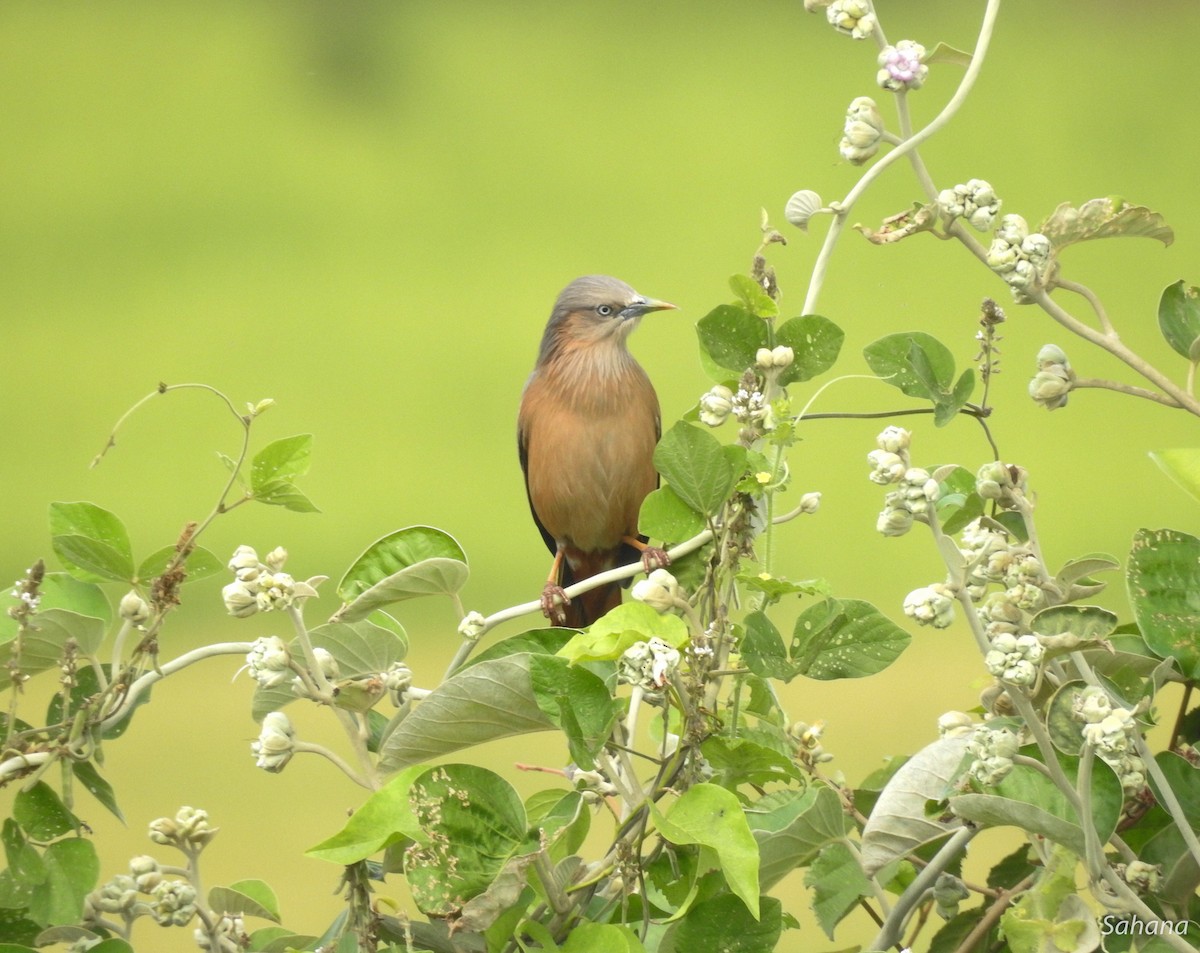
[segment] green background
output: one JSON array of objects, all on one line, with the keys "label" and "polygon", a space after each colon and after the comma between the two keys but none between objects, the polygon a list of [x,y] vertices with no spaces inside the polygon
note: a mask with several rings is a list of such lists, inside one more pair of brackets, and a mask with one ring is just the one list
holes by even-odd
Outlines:
[{"label": "green background", "polygon": [[[796,0],[554,3],[396,2],[6,4],[0,15],[0,263],[4,327],[0,395],[1,578],[12,579],[49,550],[44,519],[50,501],[88,499],[123,516],[141,556],[172,541],[184,523],[207,513],[225,474],[214,452],[236,450],[238,429],[210,396],[173,393],[133,418],[101,468],[86,470],[120,413],[159,382],[207,381],[242,401],[277,400],[255,429],[262,441],[303,431],[315,434],[314,469],[303,485],[324,513],[312,517],[247,506],[218,521],[204,543],[223,557],[239,544],[288,547],[295,576],[339,575],[371,540],[404,524],[433,523],[456,535],[472,559],[466,605],[486,613],[537,597],[548,557],[528,516],[513,441],[517,400],[555,293],[578,273],[610,272],[682,310],[648,317],[632,342],[673,421],[706,389],[691,324],[728,296],[727,276],[748,268],[764,206],[790,242],[772,251],[788,314],[798,313],[822,231],[806,236],[783,223],[783,203],[799,187],[838,199],[861,174],[836,155],[844,108],[855,95],[875,95],[891,122],[890,103],[874,84],[874,48],[837,35]],[[1175,246],[1121,240],[1068,250],[1064,272],[1098,291],[1126,342],[1181,378],[1182,367],[1156,333],[1155,310],[1161,287],[1182,277],[1200,283],[1200,194],[1195,181],[1197,93],[1193,50],[1200,10],[1192,0],[1153,3],[1008,1],[977,91],[950,128],[923,151],[939,187],[986,177],[1013,211],[1036,223],[1059,203],[1115,194],[1162,211],[1178,231]],[[958,246],[926,237],[879,249],[848,233],[838,249],[819,308],[848,335],[838,373],[864,373],[861,347],[888,332],[921,329],[938,335],[969,365],[980,298],[994,295],[1009,311],[992,425],[1005,458],[1030,468],[1046,555],[1055,563],[1095,550],[1123,556],[1138,526],[1195,529],[1195,505],[1155,470],[1147,450],[1195,444],[1192,419],[1098,390],[1075,393],[1068,408],[1048,416],[1024,394],[1039,345],[1061,344],[1083,377],[1124,375],[1029,308],[1010,307],[1005,287]],[[298,854],[334,830],[363,796],[318,759],[298,759],[278,778],[253,769],[248,683],[230,658],[194,668],[162,685],[106,764],[130,824],[123,830],[87,801],[108,877],[149,846],[145,823],[186,803],[207,808],[223,832],[205,857],[207,884],[258,875],[278,888],[289,925],[317,932],[334,912],[336,869]],[[796,491],[821,490],[823,509],[782,532],[777,565],[791,577],[826,576],[839,595],[870,599],[895,618],[904,594],[943,575],[922,534],[886,541],[872,530],[883,493],[865,479],[877,421],[816,421],[793,456]],[[888,674],[862,682],[792,683],[785,696],[792,717],[827,720],[826,745],[849,780],[934,737],[937,714],[974,705],[983,673],[964,629],[916,632],[913,645]],[[199,582],[161,642],[165,658],[197,643],[284,633],[279,617],[228,620],[220,609],[220,578]],[[879,3],[888,38],[971,47],[982,2]],[[458,640],[446,602],[405,606],[417,684],[435,685]],[[967,420],[942,430],[917,422],[914,462],[981,464],[988,448]],[[827,390],[813,410],[880,410],[908,405],[887,385],[852,379]],[[901,163],[857,207],[853,219],[872,225],[920,196]],[[517,759],[559,766],[563,757],[538,736],[477,755],[500,771]],[[917,122],[928,120],[952,92],[960,71],[943,65],[911,99]],[[149,924],[136,933],[158,950],[191,949],[190,930],[162,934]],[[337,741],[314,711],[295,711],[301,737]],[[792,912],[800,911],[798,876],[785,883]],[[545,783],[537,775],[513,778],[526,793]],[[308,610],[312,621],[335,607],[329,596]],[[1083,316],[1083,303],[1061,292],[1057,299]],[[1105,603],[1123,609],[1119,582]],[[824,943],[809,925],[805,949]]]}]

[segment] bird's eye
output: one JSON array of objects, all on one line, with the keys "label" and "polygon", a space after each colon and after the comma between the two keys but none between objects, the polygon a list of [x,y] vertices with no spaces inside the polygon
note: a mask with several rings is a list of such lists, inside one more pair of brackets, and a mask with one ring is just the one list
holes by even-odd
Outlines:
[{"label": "bird's eye", "polygon": [[602,304],[595,309],[600,316],[607,317],[613,313],[613,309],[610,305]]}]

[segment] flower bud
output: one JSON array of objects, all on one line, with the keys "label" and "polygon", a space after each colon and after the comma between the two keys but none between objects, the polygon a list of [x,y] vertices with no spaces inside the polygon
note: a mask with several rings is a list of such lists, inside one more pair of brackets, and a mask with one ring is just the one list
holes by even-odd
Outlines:
[{"label": "flower bud", "polygon": [[899,454],[889,452],[885,450],[873,450],[866,456],[873,469],[868,477],[872,482],[882,485],[886,485],[899,482],[903,477],[908,468],[906,462]]},{"label": "flower bud", "polygon": [[413,684],[413,675],[411,670],[405,663],[397,661],[393,663],[383,675],[383,682],[395,707],[400,707],[404,703],[406,694]]},{"label": "flower bud", "polygon": [[954,620],[954,594],[948,585],[937,583],[910,592],[904,601],[903,610],[905,614],[921,625],[931,625],[935,628],[947,628]]},{"label": "flower bud", "polygon": [[274,688],[287,682],[292,676],[290,653],[285,643],[277,636],[257,638],[246,658],[246,668],[253,679],[264,689]]},{"label": "flower bud", "polygon": [[815,514],[818,510],[820,506],[822,493],[813,491],[805,494],[801,498],[799,509],[801,513],[808,515]]},{"label": "flower bud", "polygon": [[135,626],[139,626],[145,623],[150,617],[150,608],[146,601],[135,591],[131,590],[121,600],[119,606],[119,614],[121,619]]},{"label": "flower bud", "polygon": [[631,593],[633,599],[646,604],[661,614],[669,611],[674,608],[680,596],[680,588],[674,576],[665,569],[656,569],[645,579],[641,580],[633,586]]},{"label": "flower bud", "polygon": [[771,363],[774,368],[779,369],[786,367],[792,364],[794,360],[794,351],[791,347],[783,345],[778,345],[771,350]]},{"label": "flower bud", "polygon": [[158,862],[153,856],[141,855],[130,859],[130,871],[139,891],[149,894],[162,878],[161,870]]},{"label": "flower bud", "polygon": [[843,131],[843,136],[839,144],[839,151],[843,158],[855,165],[861,165],[875,155],[878,151],[884,128],[883,120],[874,100],[868,97],[858,97],[851,103],[846,115]]},{"label": "flower bud", "polygon": [[458,627],[459,634],[465,639],[478,639],[486,630],[486,619],[480,612],[472,610],[463,618]]},{"label": "flower bud", "polygon": [[710,426],[715,427],[724,422],[733,409],[733,392],[727,387],[718,384],[701,397],[699,402],[700,410],[699,414],[701,421]]},{"label": "flower bud", "polygon": [[876,438],[877,446],[883,451],[894,454],[901,454],[909,448],[911,441],[911,433],[906,429],[894,426],[888,426]]},{"label": "flower bud", "polygon": [[245,618],[255,614],[258,610],[257,596],[244,582],[236,581],[223,587],[222,594],[225,607],[229,614],[239,618]]},{"label": "flower bud", "polygon": [[248,568],[258,569],[260,564],[256,551],[253,547],[242,545],[237,548],[228,564],[228,568],[235,573]]},{"label": "flower bud", "polygon": [[288,558],[288,551],[280,545],[274,549],[265,557],[263,561],[271,572],[277,572],[282,569]]},{"label": "flower bud", "polygon": [[975,723],[971,716],[961,711],[949,711],[940,716],[938,720],[938,728],[940,737],[955,737],[968,734],[974,729]]},{"label": "flower bud", "polygon": [[160,926],[185,926],[196,913],[196,891],[192,884],[182,880],[160,881],[152,891],[151,915]]},{"label": "flower bud", "polygon": [[252,753],[256,759],[256,766],[272,773],[278,773],[284,769],[294,753],[294,731],[286,714],[277,710],[265,716],[259,738],[251,744]]},{"label": "flower bud", "polygon": [[879,71],[877,75],[877,81],[882,88],[894,91],[913,90],[920,88],[928,75],[928,67],[922,63],[926,53],[924,46],[913,41],[901,40],[894,46],[886,46],[878,56]]},{"label": "flower bud", "polygon": [[868,0],[832,0],[826,8],[827,21],[839,32],[848,35],[857,40],[865,39],[873,34],[876,28],[876,19]]}]

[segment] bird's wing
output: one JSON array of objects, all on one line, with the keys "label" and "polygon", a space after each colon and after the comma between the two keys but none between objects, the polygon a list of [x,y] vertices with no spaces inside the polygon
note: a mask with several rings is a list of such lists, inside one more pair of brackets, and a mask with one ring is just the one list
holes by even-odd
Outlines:
[{"label": "bird's wing", "polygon": [[523,473],[528,502],[533,519],[549,550],[553,554],[557,554],[558,547],[555,538],[548,532],[538,515],[529,492],[528,452],[528,435],[519,422],[517,436],[518,452],[520,463]]}]

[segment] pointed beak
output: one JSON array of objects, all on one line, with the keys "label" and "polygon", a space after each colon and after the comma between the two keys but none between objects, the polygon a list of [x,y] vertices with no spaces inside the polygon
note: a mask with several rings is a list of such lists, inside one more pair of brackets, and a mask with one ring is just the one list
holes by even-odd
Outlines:
[{"label": "pointed beak", "polygon": [[622,319],[628,320],[634,318],[638,318],[649,312],[664,310],[674,310],[678,307],[671,303],[650,298],[641,297],[632,302],[619,313]]}]

